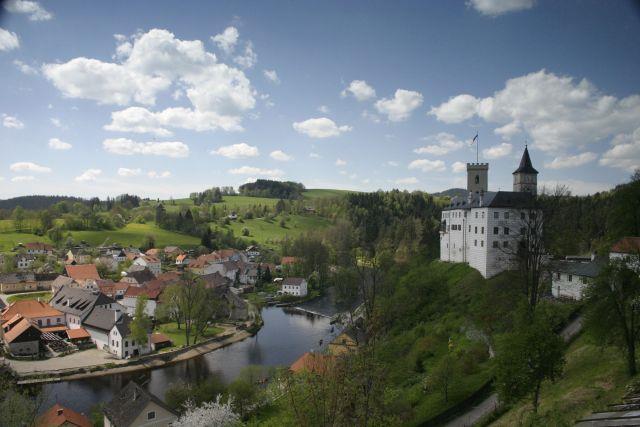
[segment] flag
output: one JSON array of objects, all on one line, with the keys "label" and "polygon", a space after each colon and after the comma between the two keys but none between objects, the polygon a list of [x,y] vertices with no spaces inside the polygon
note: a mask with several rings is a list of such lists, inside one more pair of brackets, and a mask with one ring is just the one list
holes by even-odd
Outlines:
[{"label": "flag", "polygon": [[475,141],[476,143],[478,138],[478,133],[476,133],[476,134],[472,140],[472,145]]}]

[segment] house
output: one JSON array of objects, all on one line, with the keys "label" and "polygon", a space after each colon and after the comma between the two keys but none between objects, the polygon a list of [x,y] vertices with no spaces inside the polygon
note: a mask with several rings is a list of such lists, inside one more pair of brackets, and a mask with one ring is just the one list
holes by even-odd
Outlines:
[{"label": "house", "polygon": [[640,274],[640,237],[624,237],[612,245],[609,256],[610,260],[623,260],[633,269]]},{"label": "house", "polygon": [[25,249],[27,254],[36,255],[49,255],[53,254],[54,249],[52,245],[40,242],[30,242],[23,245]]},{"label": "house", "polygon": [[141,286],[129,286],[124,294],[121,302],[128,314],[134,315],[138,299],[141,295],[147,297],[145,312],[149,317],[155,317],[155,311],[160,301],[160,297],[165,287],[164,283],[156,280],[148,282]]},{"label": "house", "polygon": [[171,347],[173,344],[171,340],[163,334],[158,332],[151,334],[150,339],[151,347],[152,351],[156,351],[163,348]]},{"label": "house", "polygon": [[119,264],[119,263],[114,257],[105,255],[101,256],[96,259],[96,265],[100,265],[105,267],[107,271],[111,272],[115,272],[118,270]]},{"label": "house", "polygon": [[362,344],[365,342],[364,330],[358,325],[348,327],[330,343],[328,349],[329,353],[338,356],[342,354],[354,351]]},{"label": "house", "polygon": [[252,246],[247,247],[245,251],[245,252],[250,259],[253,258],[259,257],[260,255],[260,251],[258,247],[254,245],[250,245]]},{"label": "house", "polygon": [[205,285],[206,289],[213,289],[221,287],[230,287],[234,282],[227,277],[217,272],[209,274],[200,276],[199,278]]},{"label": "house", "polygon": [[160,259],[154,256],[147,255],[143,255],[135,258],[132,265],[136,265],[148,268],[152,273],[156,276],[162,273],[161,267],[161,263]]},{"label": "house", "polygon": [[132,381],[116,394],[112,400],[104,406],[104,427],[115,427],[168,426],[178,419],[178,415],[168,407],[158,398],[145,390],[136,383]]},{"label": "house", "polygon": [[310,352],[305,352],[302,356],[295,361],[290,367],[291,371],[296,374],[305,373],[312,373],[322,375],[331,371],[336,361],[336,357],[334,355]]},{"label": "house", "polygon": [[99,307],[95,307],[83,323],[83,326],[91,336],[92,341],[96,344],[97,348],[108,352],[121,359],[145,354],[149,353],[151,348],[149,336],[146,343],[137,342],[131,338],[131,334],[130,325],[133,319],[130,315],[119,310]]},{"label": "house", "polygon": [[603,267],[604,263],[594,257],[568,257],[564,260],[551,262],[552,295],[556,298],[567,298],[575,300],[581,300],[587,285],[593,281],[598,275]]},{"label": "house", "polygon": [[82,247],[77,247],[68,250],[66,254],[65,261],[68,264],[87,264],[91,262],[91,254]]},{"label": "house", "polygon": [[155,279],[154,274],[148,268],[137,265],[131,267],[128,272],[124,273],[120,281],[135,286],[140,286],[146,282]]},{"label": "house", "polygon": [[87,280],[93,280],[93,281],[101,279],[98,272],[95,264],[82,264],[80,265],[66,265],[65,267],[66,275],[75,281],[79,282],[83,282]]},{"label": "house", "polygon": [[26,318],[20,318],[12,327],[5,332],[3,327],[3,339],[8,352],[15,356],[32,356],[40,354],[41,350],[40,340],[43,332]]},{"label": "house", "polygon": [[184,253],[182,249],[177,246],[167,246],[163,249],[163,253],[166,260],[167,259],[175,260],[177,256],[178,256]]},{"label": "house", "polygon": [[307,296],[308,292],[308,286],[307,282],[304,278],[296,277],[285,278],[282,282],[281,293],[301,297]]},{"label": "house", "polygon": [[192,258],[187,254],[181,254],[177,256],[175,260],[175,264],[178,266],[187,266],[192,262]]},{"label": "house", "polygon": [[6,308],[6,305],[2,299],[0,297],[0,312]]},{"label": "house", "polygon": [[227,217],[228,219],[233,220],[237,220],[238,216],[236,212],[234,211],[232,211]]},{"label": "house", "polygon": [[122,300],[127,289],[131,286],[129,283],[123,282],[102,281],[98,283],[99,291],[103,294],[115,300]]},{"label": "house", "polygon": [[87,330],[83,328],[79,328],[75,329],[69,329],[65,330],[68,340],[77,345],[82,344],[91,343],[91,336]]},{"label": "house", "polygon": [[55,404],[35,420],[35,427],[90,427],[94,424],[84,415],[58,404]]},{"label": "house", "polygon": [[144,254],[152,257],[159,257],[162,252],[161,249],[157,248],[149,248]]},{"label": "house", "polygon": [[30,272],[19,272],[15,273],[11,273],[0,275],[0,292],[6,294],[10,293],[36,291],[37,289],[37,283],[35,279],[35,274]]},{"label": "house", "polygon": [[37,258],[33,255],[27,254],[19,254],[14,257],[14,261],[15,265],[19,270],[23,270],[31,268],[32,265]]},{"label": "house", "polygon": [[67,276],[62,275],[58,275],[53,281],[51,284],[51,290],[54,294],[55,293],[64,286],[70,286],[75,283],[74,279],[71,278]]},{"label": "house", "polygon": [[488,192],[488,163],[467,163],[467,184],[468,198],[453,198],[449,206],[445,207],[442,212],[440,234],[440,260],[447,262],[465,263],[480,272],[483,277],[490,278],[506,270],[514,269],[517,265],[517,257],[518,247],[532,228],[539,230],[542,224],[542,212],[535,208],[534,203],[537,192],[537,179],[538,171],[534,169],[526,147],[518,167],[513,173],[513,191]]},{"label": "house", "polygon": [[127,256],[126,252],[122,249],[120,249],[117,253],[113,253],[112,255],[114,259],[115,260],[119,263],[121,263],[127,260]]},{"label": "house", "polygon": [[65,314],[64,315],[66,324],[69,329],[74,329],[82,327],[85,320],[94,308],[98,307],[107,309],[124,311],[124,308],[113,299],[99,292],[93,292],[82,289],[65,286],[53,295],[48,305]]},{"label": "house", "polygon": [[13,319],[18,315],[41,328],[49,327],[62,326],[66,325],[64,314],[60,311],[50,306],[46,302],[35,300],[18,300],[8,305],[1,313],[0,318],[3,328],[5,323]]}]

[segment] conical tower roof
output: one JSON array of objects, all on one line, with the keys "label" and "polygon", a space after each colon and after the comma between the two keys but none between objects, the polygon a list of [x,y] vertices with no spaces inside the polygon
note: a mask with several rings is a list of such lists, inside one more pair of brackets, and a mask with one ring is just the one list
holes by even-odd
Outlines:
[{"label": "conical tower roof", "polygon": [[528,149],[525,145],[525,149],[518,168],[512,174],[522,173],[531,174],[538,174],[538,171],[534,168],[533,168],[531,160],[529,154]]}]

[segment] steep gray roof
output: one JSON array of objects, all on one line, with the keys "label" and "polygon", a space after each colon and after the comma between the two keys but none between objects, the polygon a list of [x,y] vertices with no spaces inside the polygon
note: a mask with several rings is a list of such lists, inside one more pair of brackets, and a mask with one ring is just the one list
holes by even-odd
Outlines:
[{"label": "steep gray roof", "polygon": [[[155,279],[154,274],[146,267],[134,265],[128,270],[127,277],[131,277],[135,279],[140,285],[148,281]],[[143,267],[140,269],[137,267]]]},{"label": "steep gray roof", "polygon": [[552,267],[552,272],[560,272],[578,276],[594,278],[599,274],[605,264],[605,260],[599,260],[587,262],[579,262],[562,260],[553,262]]},{"label": "steep gray roof", "polygon": [[92,310],[97,305],[105,305],[117,302],[110,297],[98,292],[94,293],[87,290],[77,288],[73,288],[69,286],[63,286],[51,299],[49,303],[52,307],[62,312],[79,316],[83,320]]},{"label": "steep gray roof", "polygon": [[118,313],[118,317],[122,317],[122,314],[112,310],[99,307],[95,307],[90,313],[83,322],[83,326],[91,327],[105,331],[110,331],[116,323],[116,313]]},{"label": "steep gray roof", "polygon": [[287,285],[300,286],[303,281],[305,280],[304,278],[296,277],[288,277],[290,278],[285,278],[282,283],[283,285]]},{"label": "steep gray roof", "polygon": [[232,284],[231,280],[225,276],[223,276],[218,272],[205,275],[199,277],[199,279],[203,281],[206,287],[211,289],[216,288],[228,286]]},{"label": "steep gray roof", "polygon": [[534,168],[533,168],[532,164],[527,147],[526,146],[518,168],[512,174],[521,173],[534,174],[538,174],[538,171]]},{"label": "steep gray roof", "polygon": [[468,197],[462,198],[453,198],[450,205],[442,210],[448,210],[467,209],[483,207],[504,208],[529,208],[533,206],[534,198],[529,192],[519,192],[500,191],[496,192],[487,192],[483,194],[481,207],[480,202],[480,193],[472,193],[470,200]]},{"label": "steep gray roof", "polygon": [[154,403],[177,416],[175,412],[168,407],[158,398],[145,390],[133,381],[131,381],[104,407],[103,412],[115,427],[125,427],[130,426],[133,422],[142,412],[150,402]]}]

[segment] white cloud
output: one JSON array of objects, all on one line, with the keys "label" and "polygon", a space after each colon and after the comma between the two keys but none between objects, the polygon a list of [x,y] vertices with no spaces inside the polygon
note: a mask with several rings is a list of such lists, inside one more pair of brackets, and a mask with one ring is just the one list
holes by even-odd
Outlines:
[{"label": "white cloud", "polygon": [[264,77],[269,81],[273,83],[278,84],[280,83],[280,80],[275,70],[268,70],[264,69],[263,72]]},{"label": "white cloud", "polygon": [[0,27],[0,51],[8,51],[13,50],[18,48],[20,44],[19,39],[16,33],[11,32]]},{"label": "white cloud", "polygon": [[599,163],[604,166],[614,167],[626,170],[631,172],[640,167],[640,128],[638,128],[631,134],[621,134],[616,136],[611,142],[612,147],[602,155]]},{"label": "white cloud", "polygon": [[46,173],[50,173],[52,170],[48,167],[42,166],[32,162],[17,162],[10,165],[9,169],[14,172],[25,172]]},{"label": "white cloud", "polygon": [[213,150],[209,153],[216,155],[220,155],[232,159],[239,159],[244,158],[255,157],[259,155],[259,149],[255,146],[251,146],[245,143],[240,143],[221,147],[216,150]]},{"label": "white cloud", "polygon": [[441,160],[417,159],[408,164],[408,169],[417,169],[423,172],[438,172],[446,170],[445,163]]},{"label": "white cloud", "polygon": [[576,155],[570,156],[560,156],[556,157],[550,162],[545,163],[545,167],[549,169],[562,169],[580,166],[593,161],[597,158],[597,154],[590,152],[587,152]]},{"label": "white cloud", "polygon": [[285,161],[283,162],[289,161],[294,159],[292,156],[287,154],[281,150],[275,150],[270,153],[270,157],[275,160],[280,161]]},{"label": "white cloud", "polygon": [[454,135],[444,132],[440,132],[440,133],[423,138],[425,140],[434,143],[429,145],[415,149],[414,152],[418,154],[428,154],[440,156],[459,149],[463,147],[464,143],[456,138]]},{"label": "white cloud", "polygon": [[482,150],[483,157],[487,159],[497,159],[509,155],[512,151],[513,146],[509,143],[504,142],[497,145],[492,146],[489,148]]},{"label": "white cloud", "polygon": [[157,172],[153,170],[147,173],[147,176],[152,179],[162,179],[171,177],[171,172],[169,171]]},{"label": "white cloud", "polygon": [[345,132],[351,131],[352,127],[344,125],[339,127],[333,120],[325,117],[321,118],[314,118],[306,120],[302,122],[297,122],[293,123],[293,128],[298,132],[313,138],[324,138],[337,136]]},{"label": "white cloud", "polygon": [[16,176],[12,178],[11,179],[12,182],[27,182],[34,181],[37,179],[33,176],[27,175],[28,176],[21,175],[23,176]]},{"label": "white cloud", "polygon": [[461,173],[465,171],[466,171],[466,164],[462,162],[458,161],[456,161],[451,165],[452,172],[457,173]]},{"label": "white cloud", "polygon": [[414,110],[422,105],[423,101],[423,96],[418,92],[401,89],[397,89],[393,98],[389,99],[385,98],[379,100],[374,104],[379,113],[387,115],[388,119],[395,122],[407,120]]},{"label": "white cloud", "polygon": [[80,175],[76,177],[75,176],[75,181],[79,182],[83,182],[94,181],[103,173],[100,169],[88,169],[85,171]]},{"label": "white cloud", "polygon": [[339,158],[335,161],[335,165],[339,167],[343,167],[347,165],[347,162],[344,160]]},{"label": "white cloud", "polygon": [[233,61],[241,67],[244,68],[252,68],[257,62],[257,55],[253,49],[253,45],[251,41],[247,41],[245,44],[245,48],[243,53],[234,57]]},{"label": "white cloud", "polygon": [[418,183],[419,182],[417,178],[413,177],[406,177],[408,178],[403,178],[395,180],[395,184],[402,185],[414,185]]},{"label": "white cloud", "polygon": [[[206,51],[201,40],[179,40],[169,30],[153,29],[145,33],[140,33],[131,38],[131,46],[122,62],[105,62],[95,59],[80,57],[72,59],[65,63],[42,65],[43,73],[65,97],[95,100],[100,104],[112,104],[124,106],[134,103],[153,105],[159,93],[168,89],[175,83],[183,90],[195,110],[168,108],[160,113],[146,112],[145,120],[162,120],[154,115],[178,114],[182,117],[177,121],[188,121],[177,127],[199,130],[210,130],[218,127],[227,130],[238,130],[242,113],[255,107],[255,92],[249,80],[241,70],[218,62],[215,55]],[[143,122],[138,128],[158,128]],[[118,127],[117,123],[108,126]],[[168,126],[171,122],[162,124]]]},{"label": "white cloud", "polygon": [[140,168],[133,169],[120,167],[122,168],[119,168],[117,174],[122,177],[132,177],[141,175],[142,171]]},{"label": "white cloud", "polygon": [[17,118],[13,116],[10,116],[6,114],[2,114],[3,120],[3,126],[7,128],[18,129],[23,129],[25,125],[24,124],[24,123]]},{"label": "white cloud", "polygon": [[234,26],[228,27],[221,33],[211,37],[212,41],[223,51],[227,54],[232,53],[237,43],[239,38],[239,34],[238,30]]},{"label": "white cloud", "polygon": [[60,128],[65,128],[65,127],[62,123],[58,118],[50,118],[50,121],[55,127]]},{"label": "white cloud", "polygon": [[229,173],[236,175],[268,176],[267,177],[277,178],[281,177],[285,174],[282,170],[278,169],[264,169],[255,167],[247,166],[242,166],[242,167],[229,170]]},{"label": "white cloud", "polygon": [[512,12],[530,9],[534,6],[536,0],[470,0],[466,3],[481,14],[493,17],[507,13]]},{"label": "white cloud", "polygon": [[479,100],[471,95],[467,94],[463,94],[451,98],[446,102],[437,107],[432,107],[428,114],[433,115],[440,121],[447,123],[459,123],[472,117],[476,114]]},{"label": "white cloud", "polygon": [[12,13],[28,14],[31,21],[44,21],[49,20],[53,18],[53,14],[49,12],[42,7],[39,2],[35,1],[23,0],[10,0],[5,3],[5,9]]},{"label": "white cloud", "polygon": [[389,166],[395,167],[399,166],[399,163],[396,161],[388,161],[385,163]]},{"label": "white cloud", "polygon": [[72,148],[72,144],[63,141],[57,138],[50,138],[48,144],[49,148],[56,150],[68,150]]},{"label": "white cloud", "polygon": [[117,138],[115,139],[104,139],[103,144],[104,150],[112,154],[125,155],[136,155],[134,154],[164,156],[174,158],[180,158],[189,156],[189,147],[185,144],[181,142],[138,142],[125,138]]},{"label": "white cloud", "polygon": [[23,74],[30,75],[36,75],[40,72],[37,69],[27,64],[22,61],[15,59],[13,63]]},{"label": "white cloud", "polygon": [[369,85],[366,81],[362,80],[353,80],[348,87],[341,92],[341,96],[344,97],[348,96],[350,92],[358,101],[365,101],[370,99],[375,98],[376,94],[375,89]]},{"label": "white cloud", "polygon": [[519,122],[515,121],[498,128],[494,129],[494,133],[508,140],[517,134],[521,132]]},{"label": "white cloud", "polygon": [[111,123],[104,126],[104,130],[123,132],[148,133],[164,137],[172,135],[172,131],[167,128],[174,128],[190,130],[199,132],[220,129],[227,131],[242,131],[241,117],[220,115],[214,112],[197,110],[181,107],[168,108],[158,112],[154,112],[142,107],[131,107],[111,113]]},{"label": "white cloud", "polygon": [[372,113],[371,112],[367,110],[363,110],[363,112],[361,114],[362,118],[369,120],[374,123],[380,123],[381,121],[380,117],[376,114]]},{"label": "white cloud", "polygon": [[320,112],[324,114],[328,114],[330,111],[329,107],[325,105],[321,105],[316,109]]},{"label": "white cloud", "polygon": [[[637,126],[637,121],[640,116],[640,95],[636,94],[621,99],[604,94],[586,79],[576,81],[570,76],[559,76],[543,70],[508,80],[503,89],[496,92],[490,97],[479,99],[467,94],[455,97],[430,111],[440,120],[449,123],[458,123],[476,115],[488,122],[503,126],[496,132],[509,135],[517,128],[526,132],[532,137],[535,147],[545,152],[565,152],[575,147],[594,143],[621,133],[631,133]],[[461,97],[465,97],[466,101],[460,102]]]}]

